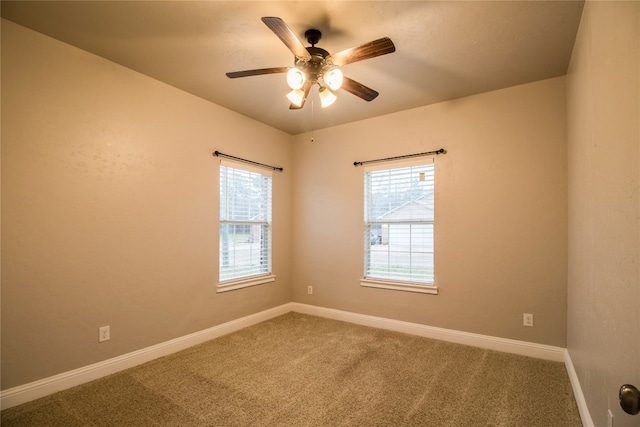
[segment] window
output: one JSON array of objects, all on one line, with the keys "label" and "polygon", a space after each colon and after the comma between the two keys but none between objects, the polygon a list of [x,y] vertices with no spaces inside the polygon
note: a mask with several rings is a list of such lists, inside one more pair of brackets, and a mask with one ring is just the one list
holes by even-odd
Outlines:
[{"label": "window", "polygon": [[222,160],[220,168],[220,216],[219,279],[218,292],[246,287],[273,281],[276,277],[271,274],[271,245],[272,179],[270,172]]},{"label": "window", "polygon": [[375,287],[435,294],[437,290],[434,281],[434,167],[433,158],[366,167],[365,168],[364,184],[365,190],[365,202],[364,235],[365,241],[364,278],[360,281],[363,286]]}]

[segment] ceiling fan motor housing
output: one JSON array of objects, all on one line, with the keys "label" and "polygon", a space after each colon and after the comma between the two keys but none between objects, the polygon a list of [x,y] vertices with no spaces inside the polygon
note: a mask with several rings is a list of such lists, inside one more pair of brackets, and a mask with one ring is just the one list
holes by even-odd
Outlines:
[{"label": "ceiling fan motor housing", "polygon": [[[323,74],[331,65],[326,59],[330,54],[324,49],[312,46],[306,48],[311,56],[311,60],[306,60],[296,57],[295,62],[295,66],[307,74],[308,80],[315,83],[319,81]],[[308,30],[308,32],[313,30]]]}]

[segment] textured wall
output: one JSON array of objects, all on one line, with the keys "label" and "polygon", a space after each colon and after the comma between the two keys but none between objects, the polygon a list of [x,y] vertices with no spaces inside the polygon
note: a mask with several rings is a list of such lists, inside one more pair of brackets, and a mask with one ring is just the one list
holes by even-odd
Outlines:
[{"label": "textured wall", "polygon": [[[134,351],[290,301],[290,136],[120,66],[3,20],[2,28],[2,389],[8,388]],[[285,173],[274,173],[274,261],[275,283],[216,295],[218,253],[218,161],[211,154],[215,149],[285,167]],[[98,344],[98,326],[111,325],[111,341]]]},{"label": "textured wall", "polygon": [[640,257],[639,196],[640,178],[640,2],[586,2],[567,80],[568,130],[569,236],[568,304],[568,348],[595,426],[606,426],[607,409],[612,409],[616,427],[640,425],[640,416],[633,417],[622,412],[617,402],[618,388],[627,381],[640,387]]},{"label": "textured wall", "polygon": [[[294,301],[451,329],[565,347],[567,237],[565,91],[565,78],[561,77],[411,110],[315,132],[311,143],[310,135],[297,135],[294,146],[294,162],[293,297]],[[436,157],[435,232],[435,276],[440,292],[438,296],[360,287],[359,281],[363,273],[363,168],[355,168],[352,162],[433,150],[444,147],[449,153]],[[523,312],[534,313],[535,327],[522,327]],[[314,295],[306,295],[306,285],[314,285]]]}]

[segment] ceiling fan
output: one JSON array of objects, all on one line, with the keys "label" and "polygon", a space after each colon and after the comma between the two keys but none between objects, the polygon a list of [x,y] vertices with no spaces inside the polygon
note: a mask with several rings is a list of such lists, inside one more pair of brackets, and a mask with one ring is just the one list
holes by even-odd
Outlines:
[{"label": "ceiling fan", "polygon": [[226,73],[227,77],[232,78],[246,77],[266,74],[287,73],[287,82],[292,91],[287,94],[290,103],[290,109],[299,109],[303,107],[310,90],[315,83],[319,86],[319,93],[322,107],[326,107],[334,103],[336,99],[334,92],[341,88],[366,101],[371,101],[378,96],[378,92],[362,84],[343,75],[341,67],[351,63],[395,52],[395,47],[392,41],[387,37],[381,38],[362,45],[344,50],[332,55],[324,49],[314,46],[320,41],[322,34],[318,29],[310,29],[305,32],[305,37],[311,46],[305,47],[283,20],[277,17],[265,17],[260,18],[280,39],[294,55],[294,66],[269,68],[240,71]]}]

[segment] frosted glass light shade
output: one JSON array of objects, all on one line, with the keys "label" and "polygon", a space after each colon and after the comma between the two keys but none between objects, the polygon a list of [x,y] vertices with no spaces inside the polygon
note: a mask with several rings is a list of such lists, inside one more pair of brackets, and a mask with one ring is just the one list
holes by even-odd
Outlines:
[{"label": "frosted glass light shade", "polygon": [[287,83],[290,88],[294,90],[297,90],[302,88],[306,79],[305,74],[299,69],[294,67],[288,70],[286,76]]},{"label": "frosted glass light shade", "polygon": [[286,95],[290,102],[295,105],[299,107],[301,106],[304,99],[304,91],[297,89],[298,90],[293,90]]},{"label": "frosted glass light shade", "polygon": [[324,74],[323,79],[325,83],[330,89],[334,91],[339,90],[343,82],[343,75],[342,71],[338,68],[333,68]]},{"label": "frosted glass light shade", "polygon": [[325,87],[324,87],[319,90],[319,94],[321,102],[321,107],[324,108],[331,106],[336,100],[337,98],[330,90]]}]

